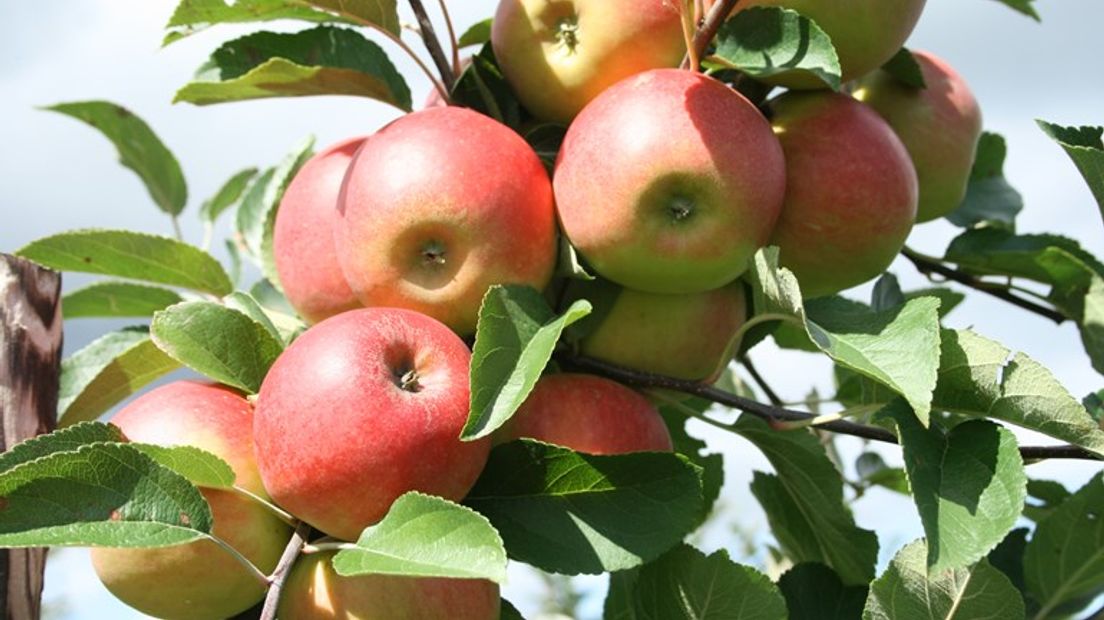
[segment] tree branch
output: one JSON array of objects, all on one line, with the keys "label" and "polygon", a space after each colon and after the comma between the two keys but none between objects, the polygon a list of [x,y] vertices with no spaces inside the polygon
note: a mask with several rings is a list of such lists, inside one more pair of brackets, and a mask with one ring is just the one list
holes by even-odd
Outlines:
[{"label": "tree branch", "polygon": [[432,23],[421,0],[408,0],[418,22],[422,40],[437,68],[446,90],[450,93],[455,81],[455,75],[448,57],[445,53],[436,34]]},{"label": "tree branch", "polygon": [[303,548],[311,526],[301,521],[295,529],[293,534],[281,556],[275,569],[269,579],[270,584],[260,616],[259,620],[275,620],[280,597],[284,583],[291,568]]},{"label": "tree branch", "polygon": [[741,0],[719,0],[712,5],[698,29],[692,40],[692,49],[688,51],[681,64],[681,68],[697,70],[697,67],[691,67],[691,58],[705,58],[705,52],[721,26],[736,6]]},{"label": "tree branch", "polygon": [[[676,391],[695,396],[735,409],[762,419],[776,427],[780,421],[805,421],[814,418],[813,414],[765,404],[735,395],[707,384],[633,370],[591,358],[580,356],[562,356],[557,359],[565,366],[593,373],[641,388],[658,388]],[[840,420],[816,425],[815,429],[853,436],[884,443],[899,444],[896,436],[886,429]],[[1080,447],[1069,445],[1053,446],[1026,446],[1020,448],[1021,455],[1027,460],[1053,459],[1104,460],[1100,457]]]}]

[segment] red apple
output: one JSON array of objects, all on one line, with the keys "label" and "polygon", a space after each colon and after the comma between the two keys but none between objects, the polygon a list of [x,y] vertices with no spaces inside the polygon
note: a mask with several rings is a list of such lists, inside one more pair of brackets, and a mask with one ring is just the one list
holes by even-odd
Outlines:
[{"label": "red apple", "polygon": [[941,59],[927,52],[913,52],[914,56],[922,71],[926,85],[925,89],[916,89],[902,83],[882,70],[861,81],[854,95],[879,113],[890,125],[906,147],[917,171],[919,186],[918,222],[926,222],[943,216],[958,208],[965,196],[982,128],[982,116],[978,103],[963,78]]},{"label": "red apple", "polygon": [[686,51],[678,3],[667,0],[501,0],[493,20],[492,43],[499,65],[522,104],[539,119],[567,124],[590,101],[616,82],[645,70],[678,66]]},{"label": "red apple", "polygon": [[281,285],[290,304],[308,323],[314,323],[334,315],[360,306],[339,267],[333,241],[333,227],[337,220],[337,200],[344,175],[356,151],[367,138],[357,137],[335,144],[313,156],[297,173],[285,192],[277,213],[273,241],[275,260]]},{"label": "red apple", "polygon": [[780,263],[795,272],[805,298],[828,295],[870,280],[885,271],[903,246],[915,220],[917,204],[917,177],[907,152],[890,127],[872,109],[846,95],[828,92],[791,92],[772,102],[774,126],[785,152],[787,167],[787,193],[784,207],[770,243],[780,247]]},{"label": "red apple", "polygon": [[282,592],[277,615],[282,620],[498,620],[501,603],[498,584],[485,580],[424,578],[377,575],[342,577],[332,568],[331,561],[334,552],[322,552],[299,557],[289,574]]},{"label": "red apple", "polygon": [[[108,590],[125,603],[146,614],[164,618],[196,619],[232,617],[259,602],[266,590],[247,569],[214,542],[205,540],[164,548],[134,549],[94,548],[91,553],[94,568]],[[241,394],[227,387],[188,381],[179,381],[156,388],[127,405],[111,419],[131,441],[167,446],[190,445],[206,450],[224,459],[234,470],[237,485],[264,498],[265,494],[252,452],[252,408]],[[235,548],[266,574],[274,569],[289,538],[290,528],[258,503],[228,490],[200,489],[211,506],[214,521],[213,534]]]},{"label": "red apple", "polygon": [[593,375],[564,373],[543,376],[517,412],[496,434],[496,441],[503,442],[519,438],[529,438],[564,446],[576,451],[594,454],[618,454],[641,451],[672,451],[672,441],[665,423],[653,404],[641,394],[616,382]]},{"label": "red apple", "polygon": [[470,351],[459,337],[438,321],[412,311],[390,308],[372,308],[351,311],[328,319],[304,332],[276,361],[263,382],[256,405],[254,437],[260,472],[266,489],[279,505],[327,534],[346,540],[355,540],[364,528],[382,519],[395,499],[412,489],[458,501],[467,493],[485,464],[489,448],[488,441],[460,442],[459,436],[468,414]]},{"label": "red apple", "polygon": [[519,135],[503,125],[467,109],[446,107],[423,110],[403,117],[376,133],[357,154],[347,174],[339,203],[339,223],[335,229],[338,259],[353,291],[365,306],[390,306],[417,310],[441,321],[462,335],[473,334],[483,294],[492,284],[509,283],[544,288],[551,276],[556,256],[555,221],[552,193],[548,175],[535,152]]},{"label": "red apple", "polygon": [[554,184],[558,212],[566,236],[598,274],[630,289],[654,293],[694,293],[719,288],[738,278],[746,269],[750,258],[768,240],[781,206],[785,188],[785,165],[781,148],[767,121],[746,98],[714,79],[689,71],[667,69],[646,72],[616,84],[590,103],[569,128],[556,165]]}]

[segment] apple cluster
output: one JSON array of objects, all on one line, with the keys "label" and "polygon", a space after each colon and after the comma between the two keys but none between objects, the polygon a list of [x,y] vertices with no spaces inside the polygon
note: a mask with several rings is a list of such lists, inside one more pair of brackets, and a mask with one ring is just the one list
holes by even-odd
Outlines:
[{"label": "apple cluster", "polygon": [[[833,39],[848,88],[835,93],[801,72],[780,72],[766,79],[788,91],[758,106],[725,81],[678,67],[687,50],[681,13],[670,0],[501,0],[493,22],[492,49],[515,95],[534,118],[569,126],[551,174],[531,146],[514,130],[473,110],[433,102],[368,136],[354,137],[319,152],[301,168],[283,195],[274,229],[275,262],[286,298],[310,327],[275,361],[254,402],[223,386],[180,381],[151,391],[112,419],[132,441],[204,448],[232,464],[239,486],[312,526],[318,535],[349,542],[384,516],[396,498],[413,489],[459,502],[477,481],[493,444],[525,436],[596,454],[672,450],[671,436],[652,401],[636,391],[595,375],[545,374],[512,419],[488,439],[460,441],[469,409],[471,348],[484,295],[493,284],[523,285],[589,299],[598,307],[575,344],[581,354],[635,369],[696,381],[715,381],[733,356],[749,309],[742,279],[756,250],[774,244],[808,297],[835,294],[883,273],[915,224],[947,215],[963,199],[980,131],[980,111],[964,81],[942,61],[926,52],[913,54],[927,87],[910,86],[878,68],[898,52],[920,16],[925,0],[753,0],[736,6],[784,6],[810,17]],[[161,549],[96,549],[94,567],[111,592],[139,610],[165,618],[222,618],[241,612],[260,600],[264,589],[223,550],[209,541]],[[487,581],[336,575],[324,552],[298,559],[279,604],[281,618],[497,618],[498,586]],[[263,571],[272,571],[291,533],[288,525],[240,493],[205,489],[219,536]],[[570,251],[596,279],[584,281],[556,273]],[[171,596],[149,583],[174,583]]]}]

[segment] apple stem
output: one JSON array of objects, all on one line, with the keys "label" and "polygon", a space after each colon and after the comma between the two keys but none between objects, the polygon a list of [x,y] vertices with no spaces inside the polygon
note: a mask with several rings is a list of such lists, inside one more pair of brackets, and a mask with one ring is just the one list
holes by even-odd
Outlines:
[{"label": "apple stem", "polygon": [[740,0],[717,0],[711,7],[697,31],[688,41],[688,51],[681,65],[683,69],[698,70],[698,59],[702,58],[719,29]]},{"label": "apple stem", "polygon": [[294,516],[278,507],[274,504],[240,486],[235,486],[231,489],[238,494],[259,504],[278,518],[286,523],[290,526],[294,527],[298,524],[298,520]]},{"label": "apple stem", "polygon": [[437,68],[443,84],[447,90],[451,90],[455,80],[454,72],[441,46],[432,23],[421,0],[409,0],[409,4],[415,15],[418,22],[423,43],[429,53]]},{"label": "apple stem", "polygon": [[184,241],[183,235],[179,220],[176,215],[172,215],[171,218],[172,225],[175,236],[178,241]]},{"label": "apple stem", "polygon": [[295,529],[272,574],[265,578],[268,589],[260,615],[258,620],[275,620],[281,592],[291,567],[304,547],[311,528],[304,522],[299,522]]}]

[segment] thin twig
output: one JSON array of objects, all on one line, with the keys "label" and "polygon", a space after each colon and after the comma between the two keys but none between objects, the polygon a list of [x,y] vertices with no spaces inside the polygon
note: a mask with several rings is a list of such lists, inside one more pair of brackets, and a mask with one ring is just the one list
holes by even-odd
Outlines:
[{"label": "thin twig", "polygon": [[417,19],[422,39],[425,46],[436,66],[446,90],[450,92],[455,80],[454,72],[436,34],[432,23],[421,0],[409,0],[410,5]]},{"label": "thin twig", "polygon": [[275,620],[283,585],[292,566],[299,555],[310,530],[310,526],[304,522],[300,522],[295,529],[293,534],[281,556],[275,569],[269,579],[269,586],[259,620]]},{"label": "thin twig", "polygon": [[[633,370],[591,358],[565,355],[558,358],[562,365],[600,375],[641,388],[658,388],[672,390],[696,396],[743,412],[765,420],[774,426],[780,421],[802,421],[814,418],[813,414],[765,404],[735,395],[707,384]],[[817,425],[816,429],[892,444],[898,444],[896,436],[888,430],[841,420]],[[1027,446],[1019,448],[1021,455],[1028,460],[1053,459],[1104,460],[1098,456],[1080,447],[1069,445],[1053,446]]]},{"label": "thin twig", "polygon": [[717,0],[707,13],[703,22],[695,34],[687,54],[684,58],[681,65],[683,69],[698,69],[691,66],[691,58],[703,58],[707,49],[720,28],[740,0]]},{"label": "thin twig", "polygon": [[461,72],[460,49],[458,39],[456,34],[451,16],[446,5],[445,0],[438,0],[443,18],[445,22],[449,36],[452,54],[452,66],[454,71],[458,76]]},{"label": "thin twig", "polygon": [[985,293],[1060,324],[1068,320],[1066,316],[1055,310],[1013,294],[1005,286],[986,282],[971,274],[947,266],[937,261],[922,255],[906,247],[901,252],[903,256],[913,263],[917,270],[926,275],[936,274],[968,287]]},{"label": "thin twig", "polygon": [[783,402],[781,398],[773,390],[758,371],[747,354],[740,358],[741,365],[743,365],[753,380],[767,398],[770,403],[777,407],[782,406]]}]

